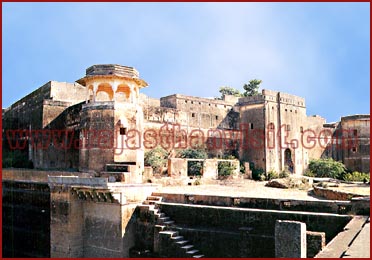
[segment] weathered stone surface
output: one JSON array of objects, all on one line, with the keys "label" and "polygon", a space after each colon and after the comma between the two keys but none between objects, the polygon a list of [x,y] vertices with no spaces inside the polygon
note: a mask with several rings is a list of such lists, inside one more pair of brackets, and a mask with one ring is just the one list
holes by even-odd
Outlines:
[{"label": "weathered stone surface", "polygon": [[41,257],[45,258],[50,257],[50,203],[50,192],[49,187],[45,183],[29,182],[25,181],[3,180],[2,183],[2,256],[8,258],[15,257],[19,258],[36,257]]},{"label": "weathered stone surface", "polygon": [[[215,206],[168,203],[162,202],[158,203],[160,210],[177,223],[181,225],[194,226],[202,226],[205,228],[213,228],[219,226],[225,226],[231,229],[238,229],[242,227],[255,227],[251,234],[274,235],[274,231],[276,220],[291,220],[306,223],[308,230],[319,232],[325,232],[327,241],[328,242],[337,235],[340,230],[351,220],[351,216],[335,214],[312,212],[286,211],[284,210],[268,210],[245,208],[241,208],[225,207],[226,201],[223,206]],[[194,197],[194,200],[198,198]]]},{"label": "weathered stone surface", "polygon": [[289,184],[288,180],[283,178],[284,179],[275,179],[271,180],[267,183],[266,184],[265,186],[271,187],[278,188],[288,189],[289,188]]},{"label": "weathered stone surface", "polygon": [[[361,197],[361,195],[359,194],[341,191],[335,190],[331,188],[327,188],[319,187],[314,185],[313,188],[314,194],[318,196],[323,197],[329,200],[338,200],[343,201],[352,200],[352,198],[357,197]],[[364,199],[368,199],[369,196],[367,194]],[[366,204],[361,207],[365,208]]]},{"label": "weathered stone surface", "polygon": [[325,234],[324,232],[320,232],[306,231],[307,254],[307,258],[312,258],[322,250],[325,246],[326,242],[325,238]]},{"label": "weathered stone surface", "polygon": [[[319,212],[341,214],[348,214],[357,212],[359,214],[364,214],[369,215],[369,200],[355,201],[351,201],[317,200],[278,199],[253,197],[241,197],[223,196],[195,194],[172,193],[154,192],[153,195],[160,196],[163,198],[163,202],[176,203],[187,203],[203,205],[218,206],[233,206],[234,199],[239,199],[239,207],[242,208],[267,209],[275,210],[298,211]],[[193,200],[188,200],[191,196]],[[355,202],[357,206],[353,207]]]},{"label": "weathered stone surface", "polygon": [[307,224],[295,221],[277,220],[275,226],[275,258],[306,258],[306,225]]}]

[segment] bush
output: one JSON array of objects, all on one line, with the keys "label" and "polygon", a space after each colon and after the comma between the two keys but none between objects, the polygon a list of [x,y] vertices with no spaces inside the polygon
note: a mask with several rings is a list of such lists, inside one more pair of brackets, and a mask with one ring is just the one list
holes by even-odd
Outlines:
[{"label": "bush", "polygon": [[348,181],[366,182],[369,182],[370,180],[370,174],[368,173],[366,173],[355,171],[351,173],[347,173],[343,176],[343,180]]},{"label": "bush", "polygon": [[179,152],[177,157],[182,158],[200,159],[207,159],[208,157],[207,152],[203,149],[200,148],[198,149],[187,148],[187,149],[182,150]]},{"label": "bush", "polygon": [[315,175],[311,170],[307,169],[303,175],[309,177],[315,177]]},{"label": "bush", "polygon": [[262,180],[263,177],[264,179],[264,170],[261,168],[255,168],[254,164],[252,163],[250,163],[250,168],[252,172],[252,178],[255,180]]},{"label": "bush", "polygon": [[226,177],[231,175],[236,169],[237,168],[229,163],[231,162],[225,162],[221,161],[223,162],[218,162],[218,176],[221,177]]},{"label": "bush", "polygon": [[266,180],[270,180],[279,178],[279,174],[274,170],[271,170],[269,171],[265,174],[266,179],[265,177]]},{"label": "bush", "polygon": [[265,173],[264,171],[257,176],[258,180],[263,181],[268,181],[270,180],[279,178],[279,174],[274,170],[271,170]]},{"label": "bush", "polygon": [[198,176],[202,175],[203,166],[203,162],[199,161],[188,161],[187,168],[188,166],[188,176],[192,176],[193,175]]},{"label": "bush", "polygon": [[279,178],[286,178],[290,176],[290,173],[288,171],[284,170],[279,173]]},{"label": "bush", "polygon": [[144,162],[145,166],[149,166],[153,167],[154,171],[154,173],[158,173],[162,174],[161,169],[166,166],[167,160],[169,154],[165,149],[160,146],[157,146],[157,147],[149,151],[145,152],[144,158]]},{"label": "bush", "polygon": [[311,160],[309,164],[308,169],[309,170],[313,173],[314,173],[314,177],[326,177],[338,179],[336,178],[342,178],[343,174],[345,174],[346,169],[344,165],[340,162],[332,160],[334,159],[328,158],[330,159],[323,159]]}]

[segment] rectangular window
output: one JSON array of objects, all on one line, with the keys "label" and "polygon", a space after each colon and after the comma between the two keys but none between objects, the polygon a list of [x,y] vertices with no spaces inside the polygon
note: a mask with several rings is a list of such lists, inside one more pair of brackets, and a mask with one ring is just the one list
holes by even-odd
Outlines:
[{"label": "rectangular window", "polygon": [[251,123],[250,129],[253,129],[253,123]]},{"label": "rectangular window", "polygon": [[192,117],[195,117],[195,113],[192,113]]},{"label": "rectangular window", "polygon": [[286,128],[287,131],[290,131],[290,125],[287,125]]},{"label": "rectangular window", "polygon": [[354,129],[353,132],[354,136],[357,136],[357,129]]},{"label": "rectangular window", "polygon": [[126,135],[127,128],[121,127],[120,128],[120,135]]}]

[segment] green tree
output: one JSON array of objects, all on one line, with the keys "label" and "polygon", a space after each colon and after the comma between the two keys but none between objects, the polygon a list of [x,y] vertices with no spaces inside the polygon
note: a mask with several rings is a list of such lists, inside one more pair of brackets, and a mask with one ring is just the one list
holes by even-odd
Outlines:
[{"label": "green tree", "polygon": [[146,152],[145,153],[144,158],[144,162],[145,166],[149,166],[153,167],[155,173],[161,173],[161,169],[166,166],[167,160],[169,154],[165,149],[160,146],[157,146],[157,147],[153,149]]},{"label": "green tree", "polygon": [[326,158],[328,159],[322,159],[310,160],[308,167],[308,170],[316,177],[321,177],[338,178],[342,178],[345,173],[346,169],[343,163],[334,160],[330,158]]},{"label": "green tree", "polygon": [[241,92],[238,90],[234,88],[227,86],[222,86],[224,87],[220,87],[219,91],[221,94],[221,95],[220,99],[224,99],[225,95],[232,95],[237,97],[241,97],[243,96]]},{"label": "green tree", "polygon": [[260,85],[262,82],[262,80],[254,79],[252,80],[250,80],[248,84],[244,84],[243,89],[244,87],[245,92],[242,94],[246,97],[249,96],[253,96],[258,94],[258,90]]},{"label": "green tree", "polygon": [[190,148],[186,148],[188,149],[181,150],[178,155],[179,158],[183,158],[198,159],[207,159],[208,157],[207,153],[205,150],[205,149],[200,148],[196,149]]}]

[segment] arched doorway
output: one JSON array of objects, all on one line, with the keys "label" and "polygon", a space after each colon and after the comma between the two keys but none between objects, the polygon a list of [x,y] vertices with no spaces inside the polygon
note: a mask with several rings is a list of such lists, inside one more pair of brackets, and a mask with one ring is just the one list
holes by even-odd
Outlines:
[{"label": "arched doorway", "polygon": [[294,165],[292,159],[292,153],[290,149],[288,147],[284,152],[284,159],[285,157],[284,165],[286,170],[287,168],[289,172],[292,173],[294,172]]}]

